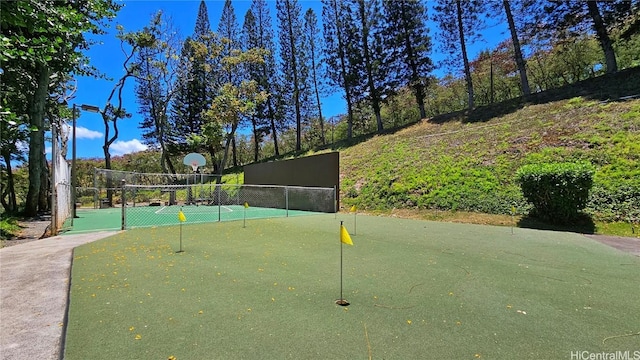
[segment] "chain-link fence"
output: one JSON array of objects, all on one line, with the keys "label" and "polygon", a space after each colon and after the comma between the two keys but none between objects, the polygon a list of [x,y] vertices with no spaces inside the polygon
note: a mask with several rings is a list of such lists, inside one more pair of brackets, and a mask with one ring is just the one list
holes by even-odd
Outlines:
[{"label": "chain-link fence", "polygon": [[319,212],[332,213],[336,212],[335,188],[258,185],[212,184],[168,185],[123,185],[121,190],[123,229],[151,226],[173,225],[178,222],[178,211],[182,210],[189,223],[197,223],[256,218],[282,217],[295,215],[304,212]]},{"label": "chain-link fence", "polygon": [[146,173],[94,168],[94,183],[92,188],[83,188],[83,195],[92,191],[94,208],[103,208],[117,206],[121,203],[118,195],[120,192],[123,180],[127,184],[145,185],[152,186],[185,185],[202,184],[216,182],[219,176],[216,174],[204,174],[196,173],[186,174]]}]

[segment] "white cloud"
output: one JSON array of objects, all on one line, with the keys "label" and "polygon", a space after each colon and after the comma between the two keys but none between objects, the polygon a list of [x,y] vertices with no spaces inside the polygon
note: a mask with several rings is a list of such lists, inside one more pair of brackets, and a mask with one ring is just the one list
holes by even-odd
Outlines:
[{"label": "white cloud", "polygon": [[115,156],[147,150],[148,146],[142,143],[138,139],[134,139],[129,141],[115,141],[110,147],[111,153]]},{"label": "white cloud", "polygon": [[83,127],[77,127],[76,130],[76,138],[79,139],[94,139],[103,137],[103,133],[85,128]]},{"label": "white cloud", "polygon": [[[77,126],[76,129],[76,138],[79,139],[95,139],[103,137],[103,133],[102,133],[98,131],[91,130],[84,127]],[[72,135],[72,130],[71,126],[67,125],[64,128],[63,132],[67,135],[70,140]]]}]

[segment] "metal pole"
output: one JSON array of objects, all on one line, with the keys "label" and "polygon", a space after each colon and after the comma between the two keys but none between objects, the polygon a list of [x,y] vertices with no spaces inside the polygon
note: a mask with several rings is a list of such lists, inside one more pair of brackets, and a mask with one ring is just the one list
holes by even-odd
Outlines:
[{"label": "metal pole", "polygon": [[73,225],[73,219],[77,218],[76,211],[76,106],[77,105],[73,104],[72,111],[72,157],[71,180],[71,190],[72,210],[72,214],[71,225]]},{"label": "metal pole", "polygon": [[121,230],[125,230],[126,228],[126,195],[125,190],[126,180],[122,178],[121,183],[121,201],[122,205],[121,210],[122,208],[121,215],[122,213],[121,224]]},{"label": "metal pole", "polygon": [[97,180],[97,168],[94,167],[93,187],[94,189],[94,209],[98,209],[99,208],[98,203],[99,195],[98,195]]},{"label": "metal pole", "polygon": [[286,217],[288,217],[289,213],[288,193],[288,188],[289,187],[285,186],[285,199],[286,213]]}]

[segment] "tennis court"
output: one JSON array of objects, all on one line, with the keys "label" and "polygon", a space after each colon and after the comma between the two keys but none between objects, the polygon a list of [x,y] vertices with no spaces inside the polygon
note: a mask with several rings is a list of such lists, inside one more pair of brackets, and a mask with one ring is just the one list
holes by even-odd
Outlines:
[{"label": "tennis court", "polygon": [[[125,228],[130,229],[144,227],[179,225],[178,212],[182,210],[187,220],[184,224],[190,224],[229,221],[242,221],[254,219],[301,216],[319,214],[318,212],[274,208],[256,207],[240,205],[217,205],[213,206],[201,205],[187,205],[183,206],[148,206],[126,207],[125,212]],[[90,232],[122,229],[123,208],[108,208],[106,209],[77,209],[78,218],[74,219],[72,228],[63,234],[74,234]]]}]

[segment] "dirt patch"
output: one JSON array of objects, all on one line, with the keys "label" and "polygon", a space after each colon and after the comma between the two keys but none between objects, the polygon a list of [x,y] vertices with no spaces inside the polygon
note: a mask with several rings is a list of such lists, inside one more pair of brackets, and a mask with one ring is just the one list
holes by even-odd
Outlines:
[{"label": "dirt patch", "polygon": [[50,236],[49,230],[51,223],[50,216],[38,216],[40,217],[29,218],[17,221],[21,229],[20,233],[14,238],[3,240],[0,246],[0,248],[22,244],[43,239]]}]

